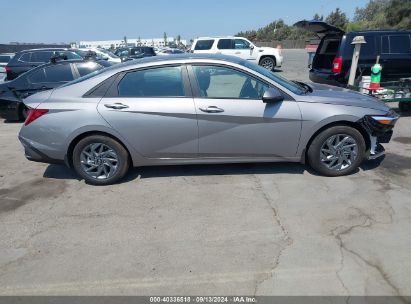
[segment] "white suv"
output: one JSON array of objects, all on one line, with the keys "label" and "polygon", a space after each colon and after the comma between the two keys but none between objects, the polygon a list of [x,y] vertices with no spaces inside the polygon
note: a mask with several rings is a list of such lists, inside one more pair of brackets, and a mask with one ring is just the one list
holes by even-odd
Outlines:
[{"label": "white suv", "polygon": [[192,53],[202,53],[221,54],[235,56],[251,61],[264,67],[270,70],[274,70],[277,67],[282,67],[283,59],[281,49],[266,47],[258,47],[245,38],[239,37],[226,37],[216,38],[206,37],[196,39],[192,45],[191,50]]}]

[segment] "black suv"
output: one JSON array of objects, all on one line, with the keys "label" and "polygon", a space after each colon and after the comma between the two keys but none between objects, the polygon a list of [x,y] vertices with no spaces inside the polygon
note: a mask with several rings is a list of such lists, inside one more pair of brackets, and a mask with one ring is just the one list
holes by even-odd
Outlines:
[{"label": "black suv", "polygon": [[156,56],[156,53],[153,47],[143,46],[137,46],[139,47],[122,48],[118,49],[114,54],[118,56],[123,60],[121,61],[126,61],[134,59],[140,59],[140,58]]},{"label": "black suv", "polygon": [[0,117],[4,118],[11,121],[16,120],[24,120],[27,115],[27,108],[24,106],[23,99],[35,93],[46,90],[52,89],[101,69],[111,66],[112,63],[102,60],[95,61],[89,60],[67,60],[53,59],[50,63],[39,66],[31,70],[11,81],[5,82],[0,84]]},{"label": "black suv", "polygon": [[411,77],[411,31],[397,30],[359,31],[346,33],[342,30],[338,28],[321,21],[300,21],[294,25],[316,33],[321,39],[321,40],[313,60],[310,72],[310,78],[313,82],[329,84],[339,86],[346,86],[348,82],[354,47],[351,43],[355,36],[364,36],[366,43],[361,46],[361,50],[356,77],[358,82],[361,76],[369,76],[371,73],[371,68],[376,62],[377,56],[380,55],[380,63],[383,67],[382,74],[382,81],[398,80],[401,78],[406,78]]},{"label": "black suv", "polygon": [[74,52],[67,49],[61,48],[46,48],[44,49],[34,49],[21,51],[17,53],[10,62],[6,65],[7,80],[13,80],[21,74],[27,71],[45,63],[49,62],[51,58],[56,56],[71,60],[72,59],[83,59],[82,57]]}]

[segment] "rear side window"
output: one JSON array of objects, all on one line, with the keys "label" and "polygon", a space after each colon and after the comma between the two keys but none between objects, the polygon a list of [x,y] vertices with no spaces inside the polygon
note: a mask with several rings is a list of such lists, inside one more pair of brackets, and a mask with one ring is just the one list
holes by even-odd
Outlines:
[{"label": "rear side window", "polygon": [[247,41],[243,39],[235,39],[235,49],[249,49],[250,47],[250,43]]},{"label": "rear side window", "polygon": [[30,62],[41,63],[45,63],[49,61],[50,61],[51,55],[52,57],[52,52],[50,51],[43,51],[39,52],[33,52],[31,58]]},{"label": "rear side window", "polygon": [[19,58],[18,61],[23,62],[30,62],[31,53],[26,53],[22,54]]},{"label": "rear side window", "polygon": [[46,82],[64,82],[71,81],[74,79],[70,64],[60,64],[58,65],[52,65],[45,68],[46,80]]},{"label": "rear side window", "polygon": [[381,45],[382,53],[387,54],[410,54],[411,52],[411,46],[410,37],[407,35],[389,35],[385,36],[382,36],[382,41],[381,39],[382,47]]},{"label": "rear side window", "polygon": [[232,44],[233,40],[231,39],[220,39],[217,45],[217,48],[220,49],[233,49],[233,42]]},{"label": "rear side window", "polygon": [[127,73],[120,82],[118,86],[118,96],[121,97],[184,97],[185,95],[183,85],[182,71],[181,67],[165,67],[163,68],[159,68],[136,71]]},{"label": "rear side window", "polygon": [[212,48],[214,41],[215,40],[198,40],[195,47],[195,50],[210,50]]},{"label": "rear side window", "polygon": [[10,61],[12,57],[7,55],[0,55],[0,63],[8,63]]},{"label": "rear side window", "polygon": [[91,61],[90,62],[78,63],[76,63],[77,71],[78,69],[79,74],[81,77],[98,70],[102,68],[103,67],[95,62]]},{"label": "rear side window", "polygon": [[[360,59],[366,57],[376,57],[377,53],[376,52],[376,36],[374,35],[363,35],[366,42],[366,43],[361,45],[360,58]],[[355,46],[351,44],[353,37],[347,37],[346,40],[344,56],[347,59],[352,59],[354,47]]]}]

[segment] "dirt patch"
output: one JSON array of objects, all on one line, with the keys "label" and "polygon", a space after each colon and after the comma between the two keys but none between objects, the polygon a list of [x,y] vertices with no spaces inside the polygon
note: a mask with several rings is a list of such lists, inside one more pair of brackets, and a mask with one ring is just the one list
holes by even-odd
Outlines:
[{"label": "dirt patch", "polygon": [[411,137],[397,137],[393,139],[393,141],[398,142],[403,144],[407,144],[407,145],[411,144]]},{"label": "dirt patch", "polygon": [[15,186],[11,188],[0,189],[0,212],[6,212],[14,210],[22,206],[34,201],[38,199],[47,198],[56,198],[64,192],[66,188],[66,183],[63,181],[55,181],[47,179],[39,178]]}]

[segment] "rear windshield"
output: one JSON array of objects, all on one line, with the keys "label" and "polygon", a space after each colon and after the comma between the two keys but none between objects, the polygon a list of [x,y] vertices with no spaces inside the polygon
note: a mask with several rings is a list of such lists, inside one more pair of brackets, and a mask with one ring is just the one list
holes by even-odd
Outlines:
[{"label": "rear windshield", "polygon": [[11,55],[0,55],[0,63],[8,63],[12,57]]},{"label": "rear windshield", "polygon": [[214,42],[214,40],[198,40],[195,46],[195,50],[209,50],[211,49]]}]

